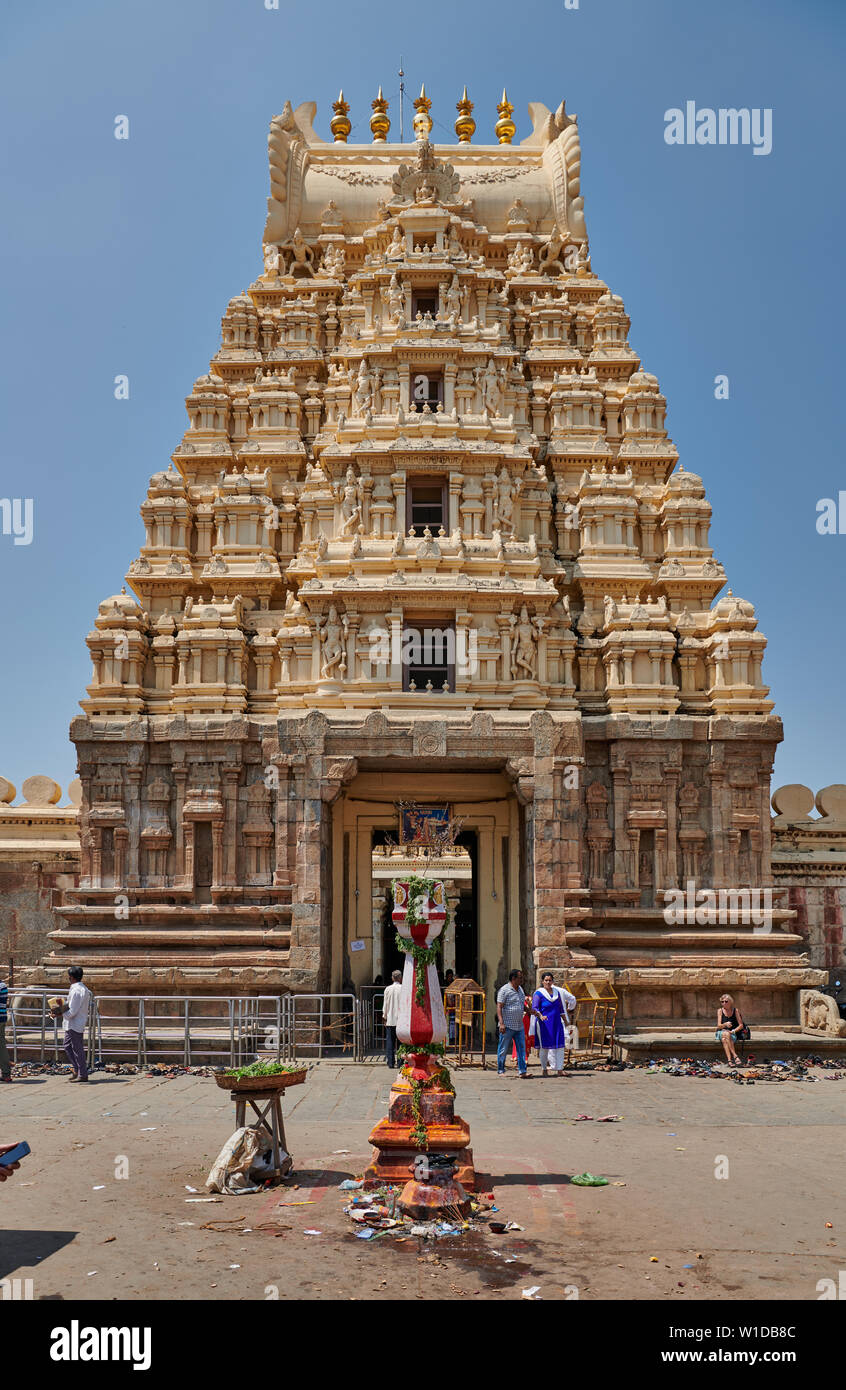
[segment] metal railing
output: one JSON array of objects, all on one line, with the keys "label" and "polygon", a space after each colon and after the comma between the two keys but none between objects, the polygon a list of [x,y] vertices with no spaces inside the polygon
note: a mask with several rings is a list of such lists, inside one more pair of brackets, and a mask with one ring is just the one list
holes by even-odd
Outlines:
[{"label": "metal railing", "polygon": [[[289,994],[264,996],[92,995],[87,1028],[88,1065],[116,1061],[142,1066],[168,1062],[186,1066],[215,1064],[241,1066],[259,1055],[280,1060],[346,1058],[362,1062],[372,1049],[372,1003],[350,994]],[[13,1063],[27,1061],[43,1063],[65,1061],[62,1021],[52,1018],[47,997],[67,998],[67,991],[29,988],[9,991],[7,1039]]]}]

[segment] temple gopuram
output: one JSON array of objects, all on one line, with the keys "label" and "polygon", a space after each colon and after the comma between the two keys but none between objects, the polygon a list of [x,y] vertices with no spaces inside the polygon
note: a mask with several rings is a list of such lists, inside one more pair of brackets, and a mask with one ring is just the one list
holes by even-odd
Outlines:
[{"label": "temple gopuram", "polygon": [[[94,675],[70,732],[79,756],[79,885],[64,895],[50,953],[26,978],[59,985],[73,961],[96,992],[222,995],[354,990],[395,965],[389,885],[434,825],[453,826],[432,861],[449,892],[455,920],[447,962],[492,993],[511,966],[615,986],[627,1030],[713,1019],[720,993],[732,992],[759,1027],[796,1022],[799,992],[824,982],[777,891],[764,928],[744,918],[743,903],[772,889],[770,775],[782,730],[760,673],[765,644],[751,603],[733,594],[709,544],[710,508],[701,477],[683,468],[665,427],[666,397],[631,345],[625,304],[592,266],[581,187],[579,124],[565,109],[529,104],[530,129],[520,143],[506,93],[481,143],[466,92],[458,105],[455,144],[434,144],[426,90],[414,101],[413,140],[391,142],[388,102],[372,101],[371,142],[351,145],[348,102],[334,102],[330,142],[315,132],[316,103],[289,104],[270,122],[268,213],[256,280],[225,307],[219,351],[186,397],[188,426],[167,467],[153,474],[140,511],[146,536],[121,593],[104,598],[87,639]],[[667,913],[669,891],[730,902],[726,921]]]}]

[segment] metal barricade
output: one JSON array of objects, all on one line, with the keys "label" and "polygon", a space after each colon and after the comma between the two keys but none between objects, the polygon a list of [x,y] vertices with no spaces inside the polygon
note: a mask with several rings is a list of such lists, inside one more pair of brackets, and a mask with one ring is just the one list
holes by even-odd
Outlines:
[{"label": "metal barricade", "polygon": [[352,994],[288,994],[287,999],[290,1056],[292,1060],[311,1056],[321,1059],[333,1056],[347,1056],[360,1061],[360,1001]]},{"label": "metal barricade", "polygon": [[360,1033],[361,1059],[378,1056],[383,1059],[385,1052],[385,1029],[383,1015],[383,1006],[385,989],[384,985],[359,986],[359,1000],[361,1007],[361,1020]]},{"label": "metal barricade", "polygon": [[[189,1066],[213,1064],[239,1066],[258,1056],[280,1060],[347,1058],[358,1062],[384,1051],[380,987],[372,998],[359,998],[352,994],[288,994],[261,996],[92,995],[87,1032],[89,1063],[126,1062],[141,1067],[161,1063]],[[7,1032],[12,1062],[64,1062],[62,1022],[52,1018],[47,1003],[48,996],[66,997],[67,991],[24,989],[10,991]]]},{"label": "metal barricade", "polygon": [[36,1060],[31,1057],[24,1059],[23,1052],[35,1052],[39,1063],[62,1060],[63,1051],[63,1031],[59,1021],[51,1016],[47,1002],[48,996],[66,998],[68,992],[28,988],[18,990],[10,989],[8,993],[7,1028],[7,1038],[12,1062],[16,1064],[24,1060]]}]

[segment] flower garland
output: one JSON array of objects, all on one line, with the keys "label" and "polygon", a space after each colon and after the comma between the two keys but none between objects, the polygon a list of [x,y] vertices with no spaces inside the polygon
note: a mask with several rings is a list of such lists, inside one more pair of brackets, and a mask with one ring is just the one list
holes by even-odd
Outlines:
[{"label": "flower garland", "polygon": [[410,1080],[412,1115],[414,1123],[410,1137],[416,1147],[424,1150],[428,1150],[428,1130],[422,1116],[421,1104],[423,1085],[420,1081]]},{"label": "flower garland", "polygon": [[[410,1068],[405,1065],[401,1068],[401,1075],[410,1084],[412,1113],[414,1124],[410,1137],[415,1145],[424,1150],[428,1150],[428,1130],[422,1115],[421,1101],[423,1091],[427,1089],[439,1089],[455,1094],[455,1090],[448,1068],[443,1064],[423,1081],[412,1077]],[[398,1059],[404,1063],[406,1058],[417,1054],[443,1058],[445,1054],[445,1045],[441,1043],[416,1045],[400,1045],[397,1050]]]},{"label": "flower garland", "polygon": [[[449,1071],[443,1063],[422,1082],[412,1076],[410,1067],[404,1064],[400,1073],[410,1086],[413,1126],[410,1137],[416,1148],[428,1150],[428,1130],[422,1115],[422,1096],[424,1090],[438,1088],[455,1094]],[[427,972],[428,966],[436,963],[443,948],[443,937],[449,924],[448,910],[443,929],[429,947],[422,947],[397,932],[394,945],[399,953],[411,955],[414,962],[415,1000],[420,1009],[425,1005]],[[417,914],[417,903],[432,896],[435,880],[411,874],[408,880],[408,893],[406,923],[409,927],[426,925],[424,919]],[[416,1045],[401,1045],[397,1053],[401,1061],[416,1054],[444,1058],[446,1046],[442,1043]]]},{"label": "flower garland", "polygon": [[[422,947],[397,933],[395,939],[395,946],[398,952],[410,954],[414,960],[415,970],[415,999],[418,1007],[423,1007],[425,1000],[427,966],[436,963],[443,948],[443,937],[450,923],[448,909],[443,928],[430,947]],[[430,898],[436,880],[413,875],[408,878],[408,901],[406,922],[409,927],[426,925],[423,919],[417,915],[416,904],[422,898]]]}]

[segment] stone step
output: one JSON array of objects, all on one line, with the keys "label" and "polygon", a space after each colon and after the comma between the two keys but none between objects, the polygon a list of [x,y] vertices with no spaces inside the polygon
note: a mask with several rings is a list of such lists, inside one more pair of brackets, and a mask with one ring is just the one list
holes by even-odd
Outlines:
[{"label": "stone step", "polygon": [[290,920],[292,913],[291,902],[276,902],[267,904],[160,904],[131,903],[126,909],[128,917],[116,920],[116,905],[113,897],[107,904],[62,905],[60,916],[68,924],[90,923],[98,925],[123,920],[127,927],[159,924],[166,928],[170,923],[181,926],[192,925],[229,925],[241,922],[260,925],[265,921]]},{"label": "stone step", "polygon": [[613,925],[605,924],[592,937],[596,949],[617,945],[630,949],[634,946],[693,946],[699,949],[711,950],[716,947],[729,948],[736,946],[752,949],[794,950],[806,944],[800,935],[784,931],[761,932],[734,928],[727,929],[715,928],[689,929],[674,927],[662,927],[660,923],[643,926],[622,923]]},{"label": "stone step", "polygon": [[787,969],[803,969],[807,964],[796,950],[787,948],[762,950],[750,948],[748,944],[734,948],[727,944],[707,946],[698,941],[695,947],[670,947],[664,942],[640,942],[630,947],[607,947],[595,941],[590,944],[598,966],[615,967],[622,970],[666,966],[707,966],[709,970],[732,969],[772,970]]},{"label": "stone step", "polygon": [[[182,970],[198,964],[211,973],[233,967],[287,968],[290,945],[274,950],[235,951],[226,949],[209,950],[200,943],[193,947],[172,948],[168,940],[163,938],[154,961],[165,969]],[[151,969],[151,951],[141,952],[110,947],[107,951],[81,949],[77,947],[72,957],[69,953],[66,959],[81,962],[85,969],[113,969],[118,972],[131,968]],[[35,971],[52,966],[53,962],[48,958]]]},{"label": "stone step", "polygon": [[108,931],[93,930],[83,927],[63,927],[49,933],[49,939],[61,947],[82,947],[89,951],[108,947],[118,952],[147,945],[168,951],[183,947],[206,950],[210,947],[232,946],[290,950],[291,929],[266,930],[235,926],[228,929],[224,926],[206,925],[185,929],[163,928],[152,925],[145,930],[123,929]]}]

